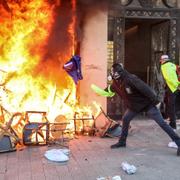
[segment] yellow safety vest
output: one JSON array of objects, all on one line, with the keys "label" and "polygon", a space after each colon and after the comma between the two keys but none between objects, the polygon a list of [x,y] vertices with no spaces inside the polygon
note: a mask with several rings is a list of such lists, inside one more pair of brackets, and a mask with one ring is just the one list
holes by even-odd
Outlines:
[{"label": "yellow safety vest", "polygon": [[180,82],[178,80],[176,72],[176,65],[174,63],[170,62],[165,62],[167,63],[161,64],[161,71],[167,85],[173,93],[174,92],[175,92],[180,84]]}]

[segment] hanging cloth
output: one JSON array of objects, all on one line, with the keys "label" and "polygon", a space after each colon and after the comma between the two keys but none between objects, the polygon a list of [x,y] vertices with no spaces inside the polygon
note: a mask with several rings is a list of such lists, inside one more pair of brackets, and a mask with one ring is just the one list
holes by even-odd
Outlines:
[{"label": "hanging cloth", "polygon": [[82,80],[83,78],[81,70],[81,57],[77,55],[74,55],[68,62],[64,64],[63,68],[73,79],[76,85],[77,85],[78,80]]}]

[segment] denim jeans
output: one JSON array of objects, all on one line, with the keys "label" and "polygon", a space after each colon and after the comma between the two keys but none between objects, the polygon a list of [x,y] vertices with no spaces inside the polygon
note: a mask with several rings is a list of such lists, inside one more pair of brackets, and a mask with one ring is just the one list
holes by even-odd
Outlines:
[{"label": "denim jeans", "polygon": [[[156,106],[151,106],[146,112],[148,117],[156,121],[156,122],[169,136],[177,145],[179,148],[180,146],[180,137],[174,131],[164,120],[159,110]],[[123,123],[122,124],[122,131],[121,136],[119,140],[122,141],[120,140],[126,141],[126,139],[128,135],[128,131],[130,122],[138,113],[130,110],[131,109],[127,109],[122,118]]]}]

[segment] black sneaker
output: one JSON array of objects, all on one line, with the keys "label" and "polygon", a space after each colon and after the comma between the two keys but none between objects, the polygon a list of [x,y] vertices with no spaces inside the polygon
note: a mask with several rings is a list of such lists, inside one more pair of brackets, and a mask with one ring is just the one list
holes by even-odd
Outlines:
[{"label": "black sneaker", "polygon": [[126,142],[125,141],[121,141],[115,144],[111,145],[111,149],[119,148],[122,147],[126,147]]},{"label": "black sneaker", "polygon": [[180,156],[180,147],[178,147],[177,152],[177,156]]}]

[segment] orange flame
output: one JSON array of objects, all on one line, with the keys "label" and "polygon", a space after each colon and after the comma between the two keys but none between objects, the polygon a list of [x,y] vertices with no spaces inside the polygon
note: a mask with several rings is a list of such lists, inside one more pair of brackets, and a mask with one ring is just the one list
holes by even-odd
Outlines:
[{"label": "orange flame", "polygon": [[75,46],[76,48],[75,39],[75,34],[73,33],[75,29],[76,21],[76,15],[75,17],[76,11],[76,0],[72,0],[72,12],[73,16],[72,17],[72,21],[70,25],[69,26],[69,31],[67,31],[71,34],[72,38],[72,42],[73,46],[71,47],[73,47],[72,52],[73,56],[75,53]]},{"label": "orange flame", "polygon": [[61,5],[60,1],[56,0],[56,4],[51,4],[43,0],[25,0],[21,1],[8,1],[8,5],[10,9],[9,13],[0,5],[0,12],[2,15],[0,18],[0,76],[1,76],[0,83],[0,95],[1,105],[11,112],[23,112],[31,110],[46,111],[48,114],[48,119],[53,122],[56,116],[63,113],[68,118],[72,118],[75,111],[85,114],[92,114],[96,111],[98,115],[99,110],[92,111],[90,107],[85,107],[81,108],[77,106],[76,91],[76,86],[70,77],[63,71],[61,67],[71,55],[75,53],[76,39],[75,31],[76,21],[76,0],[71,0],[72,7],[71,11],[72,17],[68,27],[67,32],[71,38],[69,40],[69,46],[65,53],[63,50],[58,52],[56,58],[49,56],[46,61],[44,58],[48,51],[46,48],[48,44],[48,40],[52,31],[55,21],[55,8]]}]

